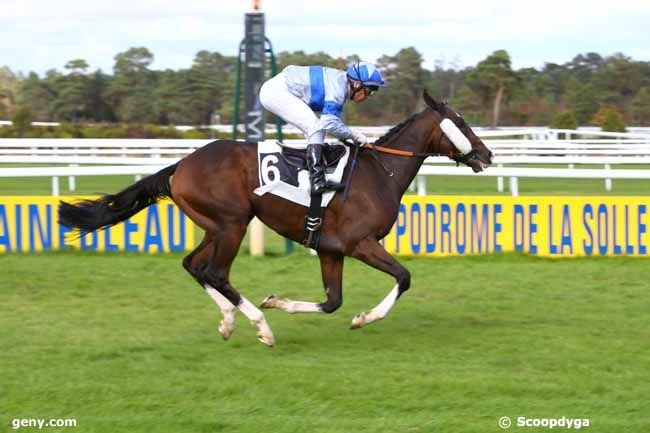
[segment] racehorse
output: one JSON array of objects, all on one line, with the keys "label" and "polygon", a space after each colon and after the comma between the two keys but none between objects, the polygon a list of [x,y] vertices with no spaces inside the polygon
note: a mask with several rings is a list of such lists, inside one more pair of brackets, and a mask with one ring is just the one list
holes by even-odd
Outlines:
[{"label": "racehorse", "polygon": [[[231,285],[229,279],[230,270],[250,221],[255,216],[281,235],[298,242],[302,239],[307,208],[270,194],[257,195],[253,192],[259,185],[257,143],[223,140],[218,140],[205,145],[177,163],[139,181],[116,194],[74,203],[61,202],[59,206],[59,223],[78,230],[81,235],[117,224],[164,197],[170,197],[186,215],[205,231],[205,238],[183,261],[183,266],[194,277],[221,309],[223,316],[218,331],[227,340],[234,330],[235,308],[239,309],[257,328],[257,340],[271,347],[274,343],[273,334],[262,312]],[[398,215],[400,200],[428,155],[444,155],[470,166],[477,173],[491,164],[493,155],[462,118],[444,103],[437,102],[424,91],[425,109],[392,128],[387,134],[359,152],[356,170],[351,170],[354,164],[348,163],[343,179],[352,171],[351,186],[347,200],[338,194],[325,210],[318,253],[326,299],[323,303],[295,301],[270,295],[262,303],[260,308],[278,308],[290,313],[334,313],[342,303],[342,276],[344,257],[353,257],[394,277],[397,283],[387,296],[371,311],[355,315],[350,328],[359,328],[385,317],[402,294],[410,288],[411,274],[382,247],[379,241],[388,234]],[[458,151],[459,138],[471,151],[464,154]]]}]

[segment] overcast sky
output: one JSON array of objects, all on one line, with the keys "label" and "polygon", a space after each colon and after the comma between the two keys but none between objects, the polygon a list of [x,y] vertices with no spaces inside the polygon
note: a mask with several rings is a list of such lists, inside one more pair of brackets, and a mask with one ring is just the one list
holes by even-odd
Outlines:
[{"label": "overcast sky", "polygon": [[[528,67],[541,68],[545,62],[565,63],[579,53],[594,52],[604,55],[622,52],[636,60],[650,61],[650,0],[619,0],[612,2],[589,0],[543,0],[533,1],[487,0],[444,1],[420,0],[298,0],[262,0],[262,10],[266,15],[266,32],[276,52],[302,50],[309,52],[324,51],[333,56],[357,54],[372,62],[382,54],[394,54],[402,48],[413,46],[424,56],[424,67],[431,69],[437,60],[461,68],[474,65],[495,50],[504,49],[509,53],[515,68]],[[116,54],[135,46],[146,46],[154,55],[153,69],[178,69],[190,67],[195,54],[201,50],[217,51],[225,55],[235,55],[243,33],[244,13],[251,11],[252,0],[56,0],[0,0],[0,66],[8,66],[14,71],[43,73],[52,67],[61,70],[68,60],[84,58],[94,70],[98,68],[111,73]]]}]

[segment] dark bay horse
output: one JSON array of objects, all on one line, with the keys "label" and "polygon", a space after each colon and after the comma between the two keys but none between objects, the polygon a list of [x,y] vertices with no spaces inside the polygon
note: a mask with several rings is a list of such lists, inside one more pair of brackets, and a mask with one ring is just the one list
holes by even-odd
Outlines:
[{"label": "dark bay horse", "polygon": [[[116,194],[73,204],[62,202],[59,207],[60,224],[79,229],[82,234],[117,224],[164,197],[169,197],[197,224],[206,231],[201,244],[183,260],[184,267],[201,285],[219,306],[224,316],[218,329],[225,340],[233,332],[235,307],[239,309],[258,329],[258,340],[270,346],[274,345],[274,337],[261,310],[239,293],[229,282],[230,270],[250,221],[255,216],[281,235],[298,242],[302,239],[307,208],[270,194],[259,196],[252,192],[259,186],[257,144],[225,140],[209,143],[175,164],[141,180]],[[379,242],[389,231],[397,217],[401,198],[428,154],[445,155],[471,166],[476,173],[492,163],[492,153],[457,113],[424,93],[426,108],[395,127],[374,144],[399,154],[379,152],[365,148],[359,153],[357,167],[353,174],[348,199],[344,201],[339,193],[326,209],[318,253],[326,299],[323,303],[295,301],[269,296],[263,302],[261,308],[278,308],[291,313],[333,313],[342,304],[342,276],[344,257],[351,256],[394,277],[397,283],[385,299],[369,312],[355,315],[351,328],[359,328],[385,317],[403,292],[410,288],[410,272],[388,254]],[[462,155],[452,141],[457,143],[459,134],[470,152]],[[349,163],[344,178],[350,169]]]}]

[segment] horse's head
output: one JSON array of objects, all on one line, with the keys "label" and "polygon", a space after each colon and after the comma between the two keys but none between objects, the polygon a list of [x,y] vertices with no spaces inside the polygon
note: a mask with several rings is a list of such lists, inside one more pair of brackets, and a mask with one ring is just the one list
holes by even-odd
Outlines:
[{"label": "horse's head", "polygon": [[428,107],[432,109],[443,133],[439,145],[440,146],[439,153],[448,155],[457,162],[461,162],[472,168],[474,172],[478,172],[482,171],[492,163],[493,154],[477,136],[461,116],[444,103],[435,101],[425,89],[423,96]]}]

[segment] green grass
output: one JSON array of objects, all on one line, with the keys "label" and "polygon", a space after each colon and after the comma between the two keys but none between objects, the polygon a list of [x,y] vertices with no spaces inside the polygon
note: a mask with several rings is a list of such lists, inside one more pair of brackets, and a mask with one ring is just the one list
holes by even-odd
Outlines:
[{"label": "green grass", "polygon": [[[67,252],[0,256],[0,431],[11,431],[12,418],[76,418],[77,428],[50,428],[46,431],[117,432],[499,432],[499,417],[590,418],[589,432],[650,432],[648,372],[650,368],[650,296],[646,260],[629,258],[552,260],[513,255],[427,259],[400,259],[413,273],[413,285],[385,320],[358,331],[347,330],[352,316],[377,304],[394,284],[390,278],[355,261],[346,259],[343,307],[334,315],[292,315],[273,310],[265,313],[276,337],[277,347],[270,349],[255,341],[255,330],[239,313],[233,339],[224,343],[218,333],[219,311],[180,265],[181,255],[88,254]],[[241,255],[233,266],[232,281],[251,301],[258,302],[269,293],[305,300],[323,300],[318,260],[303,253],[288,257],[254,258]]]}]

